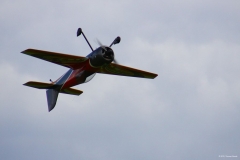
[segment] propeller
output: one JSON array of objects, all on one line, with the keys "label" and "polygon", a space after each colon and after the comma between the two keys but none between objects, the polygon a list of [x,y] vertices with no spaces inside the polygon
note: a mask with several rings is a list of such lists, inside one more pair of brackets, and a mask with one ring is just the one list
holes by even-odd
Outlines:
[{"label": "propeller", "polygon": [[100,39],[96,39],[97,43],[100,47],[106,51],[107,51],[107,50],[103,44],[102,45],[101,41],[98,40]]},{"label": "propeller", "polygon": [[118,61],[116,61],[115,57],[113,61],[113,62],[117,64],[119,64]]},{"label": "propeller", "polygon": [[[111,47],[113,45],[118,44],[121,40],[122,39],[118,36],[119,37],[116,37],[114,41],[113,41],[109,47]],[[106,52],[107,50],[103,44],[101,42],[101,40],[100,42],[97,38],[96,40],[99,46],[105,50]],[[117,60],[114,58],[113,62],[117,64],[119,64]]]}]

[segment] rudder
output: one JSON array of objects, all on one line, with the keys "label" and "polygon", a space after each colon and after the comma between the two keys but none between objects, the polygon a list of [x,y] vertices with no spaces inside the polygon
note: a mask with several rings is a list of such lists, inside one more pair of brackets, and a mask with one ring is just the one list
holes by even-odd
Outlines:
[{"label": "rudder", "polygon": [[57,100],[59,92],[59,90],[55,89],[47,89],[46,94],[47,95],[48,107],[49,112],[55,107]]}]

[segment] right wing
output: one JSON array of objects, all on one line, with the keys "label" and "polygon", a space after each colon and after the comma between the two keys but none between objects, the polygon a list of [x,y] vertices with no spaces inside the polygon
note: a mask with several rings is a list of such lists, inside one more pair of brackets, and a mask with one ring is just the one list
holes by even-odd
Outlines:
[{"label": "right wing", "polygon": [[74,66],[78,65],[78,64],[87,60],[89,58],[77,56],[65,54],[53,52],[39,50],[33,49],[28,49],[21,52],[22,53],[28,55],[45,60],[56,64],[64,66],[70,68],[74,69]]},{"label": "right wing", "polygon": [[128,76],[132,77],[145,78],[153,79],[158,76],[157,74],[133,68],[132,68],[125,66],[113,63],[111,63],[107,65],[104,65],[97,70],[97,73],[107,74],[123,76]]}]

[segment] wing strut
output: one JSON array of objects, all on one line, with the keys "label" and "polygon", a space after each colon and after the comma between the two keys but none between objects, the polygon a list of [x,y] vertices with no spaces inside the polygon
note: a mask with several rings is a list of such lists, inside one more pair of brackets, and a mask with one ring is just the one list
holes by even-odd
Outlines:
[{"label": "wing strut", "polygon": [[86,37],[84,33],[83,33],[81,28],[78,28],[77,33],[77,37],[81,35],[82,33],[84,37],[92,51],[93,51],[93,49]]}]

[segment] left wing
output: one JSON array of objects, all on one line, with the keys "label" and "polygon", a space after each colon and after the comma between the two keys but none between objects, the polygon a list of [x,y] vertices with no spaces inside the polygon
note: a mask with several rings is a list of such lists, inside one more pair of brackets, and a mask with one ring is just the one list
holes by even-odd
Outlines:
[{"label": "left wing", "polygon": [[87,60],[89,58],[77,56],[65,54],[53,52],[46,51],[33,49],[28,49],[21,52],[27,55],[28,55],[45,60],[56,64],[64,66],[70,68],[74,69],[74,66],[78,65],[78,64],[83,62]]},{"label": "left wing", "polygon": [[132,68],[125,66],[120,65],[113,63],[109,63],[111,64],[105,65],[99,68],[96,72],[99,73],[108,74],[124,76],[129,76],[133,77],[146,78],[153,79],[158,76],[157,74],[144,71]]}]

